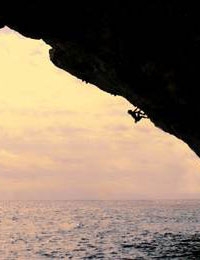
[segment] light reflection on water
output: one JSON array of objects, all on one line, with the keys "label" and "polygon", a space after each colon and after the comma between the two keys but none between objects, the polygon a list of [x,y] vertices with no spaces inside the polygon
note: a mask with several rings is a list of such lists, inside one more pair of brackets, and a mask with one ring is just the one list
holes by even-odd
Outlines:
[{"label": "light reflection on water", "polygon": [[0,202],[0,259],[113,259],[200,259],[200,201],[194,201],[189,201],[31,201],[27,202],[19,201]]}]

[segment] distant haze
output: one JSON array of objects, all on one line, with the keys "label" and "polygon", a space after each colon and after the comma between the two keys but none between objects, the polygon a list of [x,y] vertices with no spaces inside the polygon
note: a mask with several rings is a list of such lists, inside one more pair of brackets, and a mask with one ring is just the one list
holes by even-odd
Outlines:
[{"label": "distant haze", "polygon": [[150,121],[145,119],[136,124],[126,112],[133,107],[125,99],[108,94],[91,85],[86,84],[65,72],[57,68],[50,62],[48,54],[49,47],[42,41],[28,39],[6,28],[0,31],[0,69],[1,73],[0,82],[0,198],[4,200],[11,199],[119,199],[178,198],[200,198],[200,161],[187,145],[174,137],[156,128]]}]

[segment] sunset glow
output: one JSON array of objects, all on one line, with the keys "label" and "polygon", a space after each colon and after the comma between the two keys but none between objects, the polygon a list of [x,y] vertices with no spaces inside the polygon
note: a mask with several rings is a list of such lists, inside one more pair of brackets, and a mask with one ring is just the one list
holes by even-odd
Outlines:
[{"label": "sunset glow", "polygon": [[100,90],[94,86],[87,84],[54,66],[49,59],[48,51],[50,46],[46,45],[43,41],[28,39],[5,27],[0,33],[0,68],[1,72],[0,83],[0,196],[2,200],[13,199],[137,199],[160,198],[200,198],[200,160],[183,142],[155,127],[150,121],[145,119],[136,125],[126,110],[132,109],[132,105],[122,98],[113,96]]}]

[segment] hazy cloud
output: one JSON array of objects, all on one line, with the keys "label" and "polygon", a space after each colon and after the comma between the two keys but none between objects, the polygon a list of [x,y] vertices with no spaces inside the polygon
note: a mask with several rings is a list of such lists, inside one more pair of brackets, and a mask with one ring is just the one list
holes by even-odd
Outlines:
[{"label": "hazy cloud", "polygon": [[14,198],[21,199],[115,199],[164,198],[193,197],[199,197],[200,191],[200,163],[198,158],[183,142],[153,126],[149,120],[143,120],[136,125],[126,111],[133,107],[125,99],[106,94],[90,84],[86,84],[53,66],[48,57],[49,46],[45,45],[42,41],[27,39],[6,28],[0,32],[0,63],[2,75],[0,81],[0,194],[2,199]]}]

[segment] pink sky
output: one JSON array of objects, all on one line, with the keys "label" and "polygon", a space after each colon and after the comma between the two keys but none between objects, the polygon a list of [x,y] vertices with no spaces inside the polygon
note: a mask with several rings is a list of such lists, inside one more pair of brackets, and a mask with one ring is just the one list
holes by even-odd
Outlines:
[{"label": "pink sky", "polygon": [[0,30],[0,65],[1,69],[0,88],[0,193],[1,199],[116,199],[161,198],[198,198],[200,194],[200,162],[196,155],[181,141],[157,128],[148,120],[144,120],[136,125],[126,111],[133,107],[125,99],[108,94],[89,84],[84,83],[52,65],[48,57],[48,46],[41,41],[28,39],[8,29]]}]

